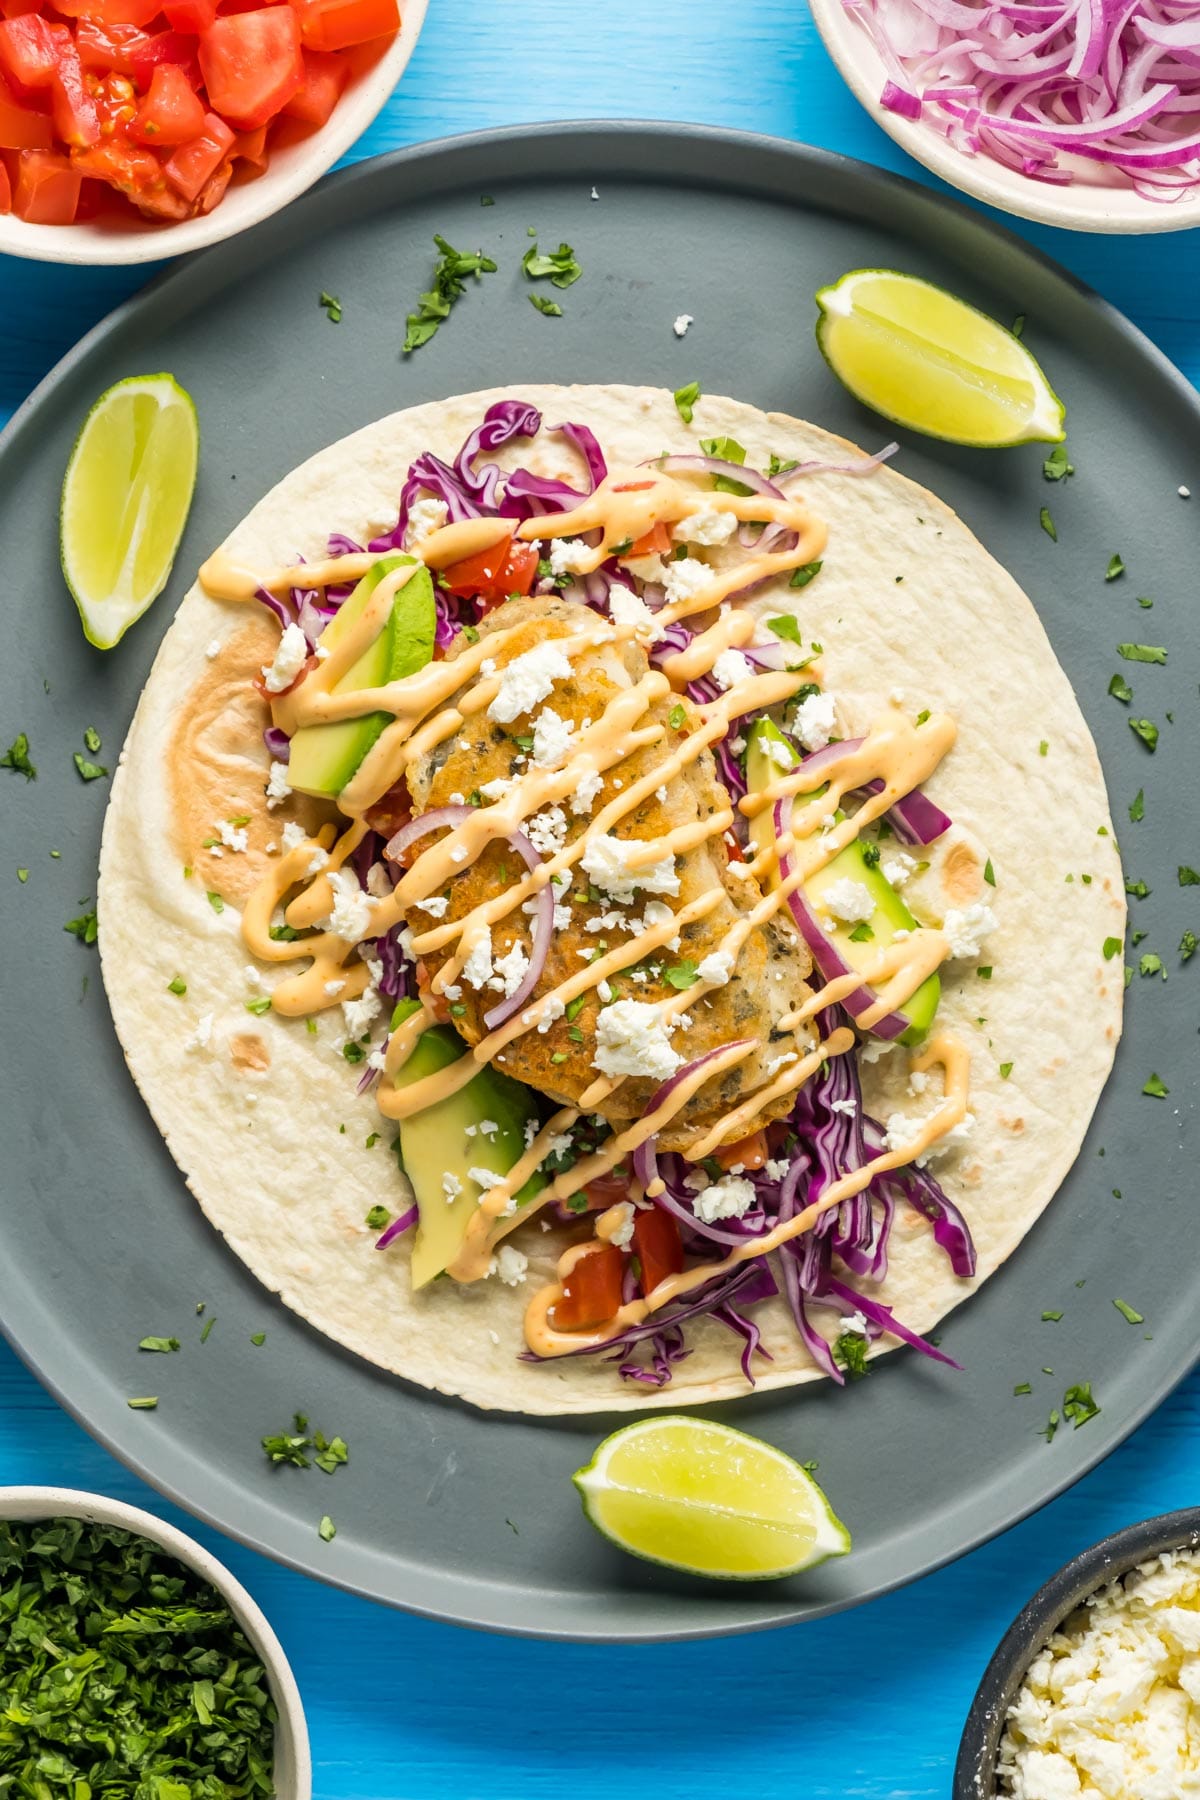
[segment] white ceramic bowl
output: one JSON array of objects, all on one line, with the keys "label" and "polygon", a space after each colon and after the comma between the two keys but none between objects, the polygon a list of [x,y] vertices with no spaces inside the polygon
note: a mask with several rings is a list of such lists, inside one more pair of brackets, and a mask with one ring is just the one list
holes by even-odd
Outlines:
[{"label": "white ceramic bowl", "polygon": [[856,97],[882,129],[911,156],[946,181],[979,200],[1017,216],[1063,228],[1100,233],[1156,233],[1200,226],[1200,189],[1168,205],[1143,198],[1132,189],[1102,186],[1079,181],[1066,188],[1037,182],[984,155],[971,156],[955,148],[935,125],[903,118],[879,105],[879,97],[888,75],[868,34],[849,16],[841,0],[810,0],[811,12],[828,52]]},{"label": "white ceramic bowl", "polygon": [[401,30],[381,53],[365,45],[341,99],[326,125],[272,151],[270,163],[262,175],[246,184],[231,183],[220,203],[207,215],[179,222],[158,222],[143,218],[130,208],[128,219],[84,221],[66,226],[33,225],[10,214],[0,216],[0,253],[36,260],[79,265],[121,265],[155,261],[203,248],[239,233],[276,212],[313,185],[348,150],[378,115],[395,87],[412,54],[425,17],[428,0],[401,0]]},{"label": "white ceramic bowl", "polygon": [[151,1540],[178,1561],[188,1566],[221,1593],[264,1667],[278,1715],[275,1750],[276,1800],[312,1800],[312,1771],[308,1733],[296,1682],[278,1639],[257,1604],[231,1573],[197,1542],[146,1511],[99,1495],[63,1487],[0,1487],[0,1518],[35,1521],[65,1516],[117,1527]]}]

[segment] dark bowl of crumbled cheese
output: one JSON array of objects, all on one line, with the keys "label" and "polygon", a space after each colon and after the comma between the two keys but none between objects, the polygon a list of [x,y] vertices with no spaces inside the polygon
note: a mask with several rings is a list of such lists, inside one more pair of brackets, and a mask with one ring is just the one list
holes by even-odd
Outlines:
[{"label": "dark bowl of crumbled cheese", "polygon": [[221,1563],[194,1540],[143,1510],[98,1495],[57,1488],[0,1487],[0,1717],[20,1727],[0,1733],[0,1788],[5,1794],[148,1795],[174,1800],[200,1794],[238,1800],[312,1800],[311,1757],[299,1692],[279,1641],[250,1595]]},{"label": "dark bowl of crumbled cheese", "polygon": [[1066,1800],[1095,1793],[1109,1800],[1172,1800],[1200,1792],[1200,1508],[1190,1508],[1126,1527],[1076,1556],[1034,1595],[1008,1630],[988,1665],[966,1720],[955,1771],[953,1800]]}]

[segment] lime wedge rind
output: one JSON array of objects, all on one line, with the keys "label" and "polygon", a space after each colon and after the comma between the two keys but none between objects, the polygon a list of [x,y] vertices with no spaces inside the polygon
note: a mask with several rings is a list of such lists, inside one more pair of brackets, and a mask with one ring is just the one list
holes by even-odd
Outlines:
[{"label": "lime wedge rind", "polygon": [[170,373],[128,377],[102,393],[83,422],[67,464],[60,503],[60,557],[64,578],[80,615],[85,637],[99,649],[111,649],[166,587],[191,506],[199,455],[199,431],[194,401]]},{"label": "lime wedge rind", "polygon": [[998,448],[1063,440],[1065,409],[1027,346],[1003,325],[934,284],[894,270],[858,268],[817,292],[817,345],[832,371],[854,396],[894,424],[967,447]]},{"label": "lime wedge rind", "polygon": [[626,1426],[602,1442],[591,1462],[573,1476],[588,1521],[615,1546],[645,1561],[715,1580],[768,1580],[797,1574],[851,1549],[850,1535],[810,1473],[772,1445],[714,1421],[684,1415],[665,1415]]}]

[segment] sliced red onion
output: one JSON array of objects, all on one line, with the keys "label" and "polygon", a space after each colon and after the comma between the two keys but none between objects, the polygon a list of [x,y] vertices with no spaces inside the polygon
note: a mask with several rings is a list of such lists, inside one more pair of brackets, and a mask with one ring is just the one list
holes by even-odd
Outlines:
[{"label": "sliced red onion", "polygon": [[915,121],[921,117],[922,109],[921,99],[915,94],[889,80],[885,84],[880,96],[880,103],[885,109]]},{"label": "sliced red onion", "polygon": [[[535,988],[544,968],[553,933],[554,902],[551,885],[549,881],[534,894],[538,909],[533,921],[532,941],[527,969],[521,983],[511,996],[506,997],[484,1014],[484,1023],[488,1030],[493,1030],[518,1011]],[[525,862],[531,873],[541,867],[541,860],[531,841],[523,832],[515,831],[507,835],[507,842]]]},{"label": "sliced red onion", "polygon": [[383,1250],[418,1221],[419,1208],[414,1204],[389,1224],[376,1241],[374,1248],[378,1251]]},{"label": "sliced red onion", "polygon": [[384,855],[393,862],[399,861],[404,851],[411,845],[441,828],[455,828],[474,813],[475,809],[466,805],[448,805],[425,813],[410,820],[391,837],[385,846]]},{"label": "sliced red onion", "polygon": [[290,737],[280,728],[271,724],[263,731],[263,742],[273,760],[287,763],[290,759]]},{"label": "sliced red onion", "polygon": [[644,466],[656,467],[667,473],[708,473],[736,481],[755,492],[777,500],[786,499],[781,489],[766,477],[752,468],[721,458],[699,455],[669,455],[649,460]]},{"label": "sliced red onion", "polygon": [[794,468],[781,473],[776,479],[782,484],[789,484],[794,480],[820,473],[838,473],[857,477],[870,475],[899,451],[899,443],[893,442],[872,455],[844,460],[800,463]]},{"label": "sliced red onion", "polygon": [[[819,971],[827,982],[855,974],[854,969],[844,960],[831,937],[827,934],[801,887],[788,893],[788,905],[798,928],[809,948]],[[877,1004],[879,996],[868,986],[862,984],[838,1000],[856,1019]],[[897,1038],[908,1030],[911,1022],[901,1013],[891,1011],[868,1028],[874,1035],[887,1039]],[[777,837],[782,838],[790,830],[792,805],[788,796],[775,805],[775,827]],[[781,875],[790,873],[786,853],[780,857]]]}]

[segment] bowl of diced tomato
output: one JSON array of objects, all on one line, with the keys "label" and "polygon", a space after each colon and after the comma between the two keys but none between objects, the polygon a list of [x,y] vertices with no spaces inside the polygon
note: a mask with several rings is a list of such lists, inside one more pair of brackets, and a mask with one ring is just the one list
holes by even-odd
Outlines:
[{"label": "bowl of diced tomato", "polygon": [[0,0],[0,252],[65,263],[135,263],[181,254],[233,235],[276,211],[325,173],[380,111],[412,53],[428,0]]}]

